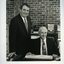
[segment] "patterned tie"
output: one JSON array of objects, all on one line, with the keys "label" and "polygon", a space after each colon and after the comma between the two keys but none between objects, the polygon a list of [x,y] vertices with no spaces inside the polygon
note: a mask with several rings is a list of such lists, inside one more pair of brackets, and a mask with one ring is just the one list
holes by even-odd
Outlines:
[{"label": "patterned tie", "polygon": [[28,24],[26,18],[24,18],[25,24],[25,26],[28,33]]},{"label": "patterned tie", "polygon": [[46,48],[44,40],[41,41],[43,41],[42,48],[42,54],[45,55],[46,55]]}]

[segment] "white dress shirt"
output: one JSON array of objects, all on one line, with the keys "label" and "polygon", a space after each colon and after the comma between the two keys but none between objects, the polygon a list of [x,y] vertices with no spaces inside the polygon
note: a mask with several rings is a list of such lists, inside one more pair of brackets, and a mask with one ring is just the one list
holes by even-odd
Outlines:
[{"label": "white dress shirt", "polygon": [[23,17],[21,16],[24,23],[25,23],[25,22],[24,18],[25,19],[27,20],[27,19]]},{"label": "white dress shirt", "polygon": [[25,25],[25,26],[28,32],[28,27],[27,18],[25,18],[21,16]]},{"label": "white dress shirt", "polygon": [[[43,55],[43,51],[42,47],[43,43],[42,39],[39,40],[41,40],[40,43],[41,43],[40,48],[40,54]],[[47,49],[46,38],[44,40],[45,46],[46,54],[47,56]]]}]

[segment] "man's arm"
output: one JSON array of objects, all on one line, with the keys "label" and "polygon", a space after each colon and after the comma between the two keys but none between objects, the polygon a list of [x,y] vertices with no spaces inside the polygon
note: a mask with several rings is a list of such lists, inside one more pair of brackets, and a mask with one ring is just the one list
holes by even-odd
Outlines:
[{"label": "man's arm", "polygon": [[9,52],[15,52],[15,49],[16,39],[17,27],[17,22],[13,19],[12,18],[9,28]]},{"label": "man's arm", "polygon": [[6,60],[11,60],[9,59],[13,60],[13,58],[11,57],[16,56],[15,49],[16,39],[17,27],[17,22],[13,19],[12,18],[9,28],[9,54],[7,55],[8,59]]},{"label": "man's arm", "polygon": [[56,45],[54,39],[53,40],[53,53],[59,55],[59,50]]},{"label": "man's arm", "polygon": [[53,55],[52,55],[55,61],[56,60],[60,60],[60,55],[59,50],[56,45],[54,39],[53,40]]}]

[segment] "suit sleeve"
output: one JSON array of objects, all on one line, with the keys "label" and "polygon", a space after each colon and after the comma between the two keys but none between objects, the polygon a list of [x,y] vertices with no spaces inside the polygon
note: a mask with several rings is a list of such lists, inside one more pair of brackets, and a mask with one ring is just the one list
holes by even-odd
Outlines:
[{"label": "suit sleeve", "polygon": [[16,39],[17,27],[17,22],[13,19],[12,18],[9,28],[9,52],[15,52],[15,49]]},{"label": "suit sleeve", "polygon": [[56,45],[54,39],[53,40],[53,54],[55,54],[60,55],[59,50]]}]

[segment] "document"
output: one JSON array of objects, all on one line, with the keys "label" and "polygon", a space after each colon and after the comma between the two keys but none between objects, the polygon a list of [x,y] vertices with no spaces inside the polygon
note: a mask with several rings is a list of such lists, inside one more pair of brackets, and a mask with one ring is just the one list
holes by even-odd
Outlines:
[{"label": "document", "polygon": [[50,55],[26,55],[25,58],[30,59],[47,59],[52,60],[54,58]]}]

